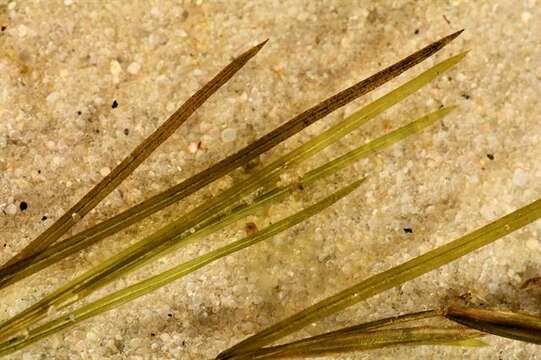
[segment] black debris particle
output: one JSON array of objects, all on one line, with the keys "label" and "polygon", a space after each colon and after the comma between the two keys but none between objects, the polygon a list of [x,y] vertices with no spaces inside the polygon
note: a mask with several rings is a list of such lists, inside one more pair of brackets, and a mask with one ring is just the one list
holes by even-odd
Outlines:
[{"label": "black debris particle", "polygon": [[167,315],[169,318],[173,317],[173,314],[169,313]]},{"label": "black debris particle", "polygon": [[113,100],[112,107],[113,109],[117,108],[119,104],[118,104],[117,100]]},{"label": "black debris particle", "polygon": [[443,17],[443,18],[447,23],[448,24],[450,25],[451,23],[449,19],[447,18],[445,14],[441,16]]},{"label": "black debris particle", "polygon": [[416,34],[414,35],[418,35],[420,31],[419,29],[415,29],[414,33]]},{"label": "black debris particle", "polygon": [[80,111],[77,111],[77,115],[79,116],[82,115],[82,111],[78,110]]},{"label": "black debris particle", "polygon": [[0,29],[3,33],[7,28],[6,26],[2,25],[0,28]]},{"label": "black debris particle", "polygon": [[21,211],[25,211],[28,207],[28,206],[27,202],[23,201],[22,200],[19,206],[19,207]]},{"label": "black debris particle", "polygon": [[150,334],[152,338],[153,337],[155,336],[155,333],[152,333]]},{"label": "black debris particle", "polygon": [[4,243],[3,246],[4,248],[7,247],[7,243]]},{"label": "black debris particle", "polygon": [[45,221],[49,218],[45,215],[43,217],[42,215],[41,221]]},{"label": "black debris particle", "polygon": [[405,233],[413,233],[413,232],[412,228],[405,228],[403,229]]},{"label": "black debris particle", "polygon": [[129,129],[127,128],[126,127],[123,131],[124,135],[128,136],[129,134]]},{"label": "black debris particle", "polygon": [[41,174],[41,170],[39,168],[37,171],[38,174]]},{"label": "black debris particle", "polygon": [[494,158],[494,155],[489,153],[489,154],[486,155],[489,160],[494,160],[495,156]]},{"label": "black debris particle", "polygon": [[472,97],[471,96],[465,93],[461,95],[464,99],[468,100]]}]

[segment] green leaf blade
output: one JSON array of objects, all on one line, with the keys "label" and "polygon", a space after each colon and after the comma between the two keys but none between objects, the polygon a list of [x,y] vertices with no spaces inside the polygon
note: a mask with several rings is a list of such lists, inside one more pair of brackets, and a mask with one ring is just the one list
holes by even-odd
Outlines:
[{"label": "green leaf blade", "polygon": [[461,257],[490,243],[540,218],[541,214],[541,198],[530,204],[511,213],[460,238],[395,267],[376,275],[321,301],[294,315],[250,337],[219,355],[217,359],[227,359],[237,352],[260,348],[300,329],[307,325],[384,291],[400,285]]}]

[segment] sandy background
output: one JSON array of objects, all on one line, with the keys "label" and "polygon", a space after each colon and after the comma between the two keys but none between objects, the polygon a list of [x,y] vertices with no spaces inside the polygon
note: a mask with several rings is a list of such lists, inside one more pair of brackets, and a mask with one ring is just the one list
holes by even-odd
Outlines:
[{"label": "sandy background", "polygon": [[[0,263],[7,260],[71,206],[188,97],[236,55],[268,37],[269,44],[79,226],[79,230],[189,177],[316,103],[448,33],[465,28],[464,34],[438,55],[394,82],[324,119],[262,158],[264,163],[294,147],[433,63],[467,48],[472,50],[466,60],[440,79],[301,167],[304,171],[441,105],[457,104],[461,107],[441,123],[417,137],[368,159],[286,203],[249,219],[261,227],[295,209],[308,205],[321,195],[368,173],[370,179],[353,194],[315,218],[267,242],[227,258],[150,295],[38,343],[10,357],[14,359],[202,359],[210,357],[247,336],[345,287],[455,238],[540,197],[541,193],[541,131],[539,97],[541,90],[541,5],[538,1],[225,1],[1,1],[0,9]],[[540,288],[520,288],[525,281],[541,275],[540,221],[470,256],[323,321],[299,335],[314,334],[340,326],[456,302],[488,305],[540,314]],[[1,293],[0,320],[16,314],[65,281],[199,203],[223,185],[219,184],[78,256],[73,257]],[[537,347],[488,336],[489,348],[468,350],[442,347],[399,348],[333,357],[339,359],[408,359],[412,358],[541,359]],[[244,234],[245,221],[132,277],[132,281]],[[236,181],[244,175],[239,171],[229,180]]]}]

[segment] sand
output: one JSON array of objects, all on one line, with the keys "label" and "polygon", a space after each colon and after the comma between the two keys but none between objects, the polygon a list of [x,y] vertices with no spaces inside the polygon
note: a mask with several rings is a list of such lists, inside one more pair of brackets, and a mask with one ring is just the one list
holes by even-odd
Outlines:
[{"label": "sand", "polygon": [[[391,83],[339,110],[261,158],[266,164],[432,64],[468,48],[468,58],[431,85],[301,166],[300,173],[444,104],[460,106],[443,123],[374,156],[288,200],[177,253],[101,291],[98,296],[244,235],[247,222],[260,228],[367,174],[368,179],[356,192],[314,218],[270,240],[222,260],[149,295],[37,343],[7,358],[22,359],[206,359],[265,327],[367,277],[449,241],[540,197],[541,191],[541,128],[538,96],[541,92],[541,7],[538,1],[305,1],[36,1],[2,1],[0,8],[0,263],[5,262],[78,200],[193,93],[238,54],[268,37],[268,45],[122,184],[72,231],[77,232],[181,181],[256,139],[305,109],[441,37],[464,27],[464,34],[436,56]],[[331,317],[296,335],[303,336],[378,318],[455,303],[482,305],[540,314],[541,288],[521,285],[541,275],[541,222],[537,222],[467,257]],[[142,223],[1,292],[0,321],[19,312],[66,281],[156,229],[246,175],[238,172]],[[477,349],[442,347],[395,348],[332,357],[328,359],[537,359],[540,350],[533,345],[489,336],[488,347]]]}]

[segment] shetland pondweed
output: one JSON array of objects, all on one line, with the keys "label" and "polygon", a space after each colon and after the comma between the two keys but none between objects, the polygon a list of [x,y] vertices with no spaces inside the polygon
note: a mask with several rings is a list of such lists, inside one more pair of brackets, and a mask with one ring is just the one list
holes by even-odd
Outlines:
[{"label": "shetland pondweed", "polygon": [[466,326],[488,333],[512,339],[541,345],[541,317],[514,312],[491,309],[468,308],[452,306],[442,311],[443,315],[449,319]]},{"label": "shetland pondweed", "polygon": [[[161,193],[146,200],[139,204],[60,243],[51,247],[49,251],[43,251],[44,247],[40,244],[40,249],[34,249],[34,245],[29,245],[25,254],[21,254],[0,269],[0,288],[24,278],[96,242],[101,240],[192,194],[206,185],[243,165],[337,109],[391,80],[410,68],[418,64],[438,51],[458,36],[463,31],[458,31],[431,44],[383,70],[359,82],[298,115],[289,121],[232,155],[227,157],[205,170]],[[54,238],[58,240],[73,223],[72,211],[70,210],[62,217],[67,219],[62,222],[58,220],[58,230],[54,230]],[[48,233],[52,234],[53,230],[48,230],[31,243],[54,242]],[[241,56],[231,64],[238,65],[248,60],[246,56]],[[264,43],[245,53],[253,56]],[[83,214],[79,211],[76,218],[80,218]],[[90,196],[86,194],[85,199]]]},{"label": "shetland pondweed", "polygon": [[[441,119],[453,110],[454,106],[443,107],[307,172],[291,184],[279,181],[281,175],[349,134],[363,124],[422,88],[465,57],[466,51],[437,64],[408,82],[355,112],[339,123],[273,162],[253,172],[213,198],[200,204],[171,223],[73,279],[25,310],[0,324],[0,354],[7,354],[89,318],[99,315],[170,283],[224,257],[261,242],[317,214],[357,188],[365,178],[359,180],[296,213],[244,237],[180,264],[174,264],[167,270],[88,302],[81,304],[81,300],[103,286],[169,253],[215,233],[269,205],[283,200],[294,191],[313,191],[312,184],[347,167],[356,161],[422,130]],[[541,213],[539,200],[470,234],[385,272],[374,276],[283,321],[223,352],[218,358],[272,358],[290,356],[308,357],[347,351],[358,351],[388,346],[409,345],[427,345],[480,346],[485,344],[477,338],[486,332],[528,340],[528,331],[538,320],[523,316],[495,314],[460,312],[450,308],[447,313],[432,311],[405,315],[358,325],[278,346],[267,346],[275,341],[323,317],[410,280],[462,256],[537,219]],[[0,288],[10,285],[93,244],[182,199],[257,157],[330,113],[383,84],[432,55],[458,36],[458,32],[441,39],[374,75],[333,96],[302,113],[243,149],[173,187],[105,221],[57,243],[71,226],[87,213],[126,177],[209,97],[266,44],[261,43],[236,59],[198,92],[87,195],[47,230],[0,270]],[[442,314],[475,330],[452,323],[452,327],[413,324],[403,325],[429,318],[443,319]],[[482,327],[468,324],[472,316],[481,322]],[[368,174],[370,180],[376,179],[377,174]],[[516,325],[509,331],[509,321]]]},{"label": "shetland pondweed", "polygon": [[[31,334],[30,338],[19,338],[18,342],[10,342],[10,349],[14,350],[42,337],[44,333],[61,330],[87,318],[111,309],[137,297],[141,296],[178,278],[187,274],[187,270],[194,271],[204,264],[199,259],[194,260],[198,267],[182,264],[166,272],[133,285],[127,288],[111,294],[106,297],[79,309],[75,312],[54,321],[41,330]],[[401,140],[428,127],[449,113],[453,109],[445,108],[422,117],[407,125],[357,148],[307,173],[300,181],[304,186],[308,186],[314,182],[339,171],[354,162],[374,152]],[[296,183],[285,187],[274,188],[256,199],[249,205],[244,204],[236,208],[228,215],[213,221],[209,220],[209,224],[196,232],[188,234],[183,241],[187,242],[204,237],[235,221],[245,217],[256,209],[266,205],[272,201],[279,201],[298,187]],[[233,244],[222,249],[206,255],[205,259],[217,259],[225,254],[225,251],[237,251],[243,248]],[[251,239],[237,242],[249,246],[249,241],[262,241],[266,235],[265,230],[263,230]]]},{"label": "shetland pondweed", "polygon": [[19,314],[3,323],[0,329],[0,338],[5,337],[44,317],[50,307],[60,309],[71,304],[73,299],[79,300],[97,289],[158,257],[166,254],[172,250],[175,245],[184,240],[186,233],[196,229],[199,224],[208,220],[240,202],[248,195],[275,182],[286,169],[305,160],[346,135],[379,114],[425,86],[462,60],[467,53],[462,53],[439,63],[399,87],[362,108],[331,128],[253,174],[249,177],[195,208],[169,224],[74,279]]},{"label": "shetland pondweed", "polygon": [[289,317],[243,341],[219,355],[217,359],[227,359],[239,354],[263,347],[329,315],[411,280],[461,257],[491,243],[500,238],[530,223],[535,221],[541,217],[541,198],[530,204],[468,234],[402,264],[364,280],[355,285],[321,301],[300,312]]},{"label": "shetland pondweed", "polygon": [[51,244],[62,237],[65,233],[110,193],[140,165],[144,160],[148,158],[155,149],[168,138],[211,96],[240,70],[264,45],[266,41],[247,51],[235,59],[221,71],[210,81],[191,97],[157,129],[141,143],[106,176],[78,202],[73,206],[52,225],[29,244],[3,267],[14,264],[18,261],[39,253],[45,249]]}]

